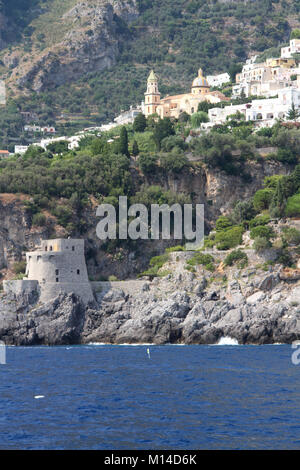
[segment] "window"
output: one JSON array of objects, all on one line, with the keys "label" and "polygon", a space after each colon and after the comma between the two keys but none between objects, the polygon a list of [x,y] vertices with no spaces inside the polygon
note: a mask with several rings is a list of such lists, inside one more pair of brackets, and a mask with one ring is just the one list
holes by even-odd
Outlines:
[{"label": "window", "polygon": [[50,251],[53,251],[53,247],[51,245],[50,247]]},{"label": "window", "polygon": [[72,251],[75,251],[75,246],[72,246]]},{"label": "window", "polygon": [[57,276],[56,280],[57,284],[59,282],[59,278]]},{"label": "window", "polygon": [[60,275],[59,274],[59,270],[57,268],[55,272],[56,276]]},{"label": "window", "polygon": [[45,251],[49,250],[48,249],[47,245],[45,248]]},{"label": "window", "polygon": [[81,270],[77,269],[77,275],[80,275],[80,271]]}]

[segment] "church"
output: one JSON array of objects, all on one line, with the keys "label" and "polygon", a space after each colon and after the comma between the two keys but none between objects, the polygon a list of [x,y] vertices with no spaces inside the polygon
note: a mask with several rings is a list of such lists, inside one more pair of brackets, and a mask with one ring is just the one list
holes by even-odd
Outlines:
[{"label": "church", "polygon": [[171,96],[168,96],[162,99],[158,89],[158,80],[156,75],[152,69],[147,81],[147,89],[145,96],[144,113],[146,117],[156,113],[160,118],[169,117],[178,118],[181,113],[185,112],[190,115],[197,112],[199,103],[203,101],[207,101],[213,104],[223,101],[227,101],[230,99],[225,97],[225,95],[218,91],[210,91],[210,87],[206,79],[203,75],[202,69],[199,69],[197,77],[193,81],[190,93]]}]

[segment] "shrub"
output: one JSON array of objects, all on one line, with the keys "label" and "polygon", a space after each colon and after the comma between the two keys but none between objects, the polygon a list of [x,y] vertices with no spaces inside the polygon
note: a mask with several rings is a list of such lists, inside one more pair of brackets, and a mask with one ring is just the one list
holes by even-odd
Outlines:
[{"label": "shrub", "polygon": [[108,278],[109,281],[112,282],[118,281],[118,278],[114,275],[110,275]]},{"label": "shrub", "polygon": [[251,220],[250,220],[249,224],[250,228],[254,228],[254,227],[267,225],[270,221],[270,217],[267,215],[260,215],[262,216],[258,216]]},{"label": "shrub", "polygon": [[60,205],[62,206],[58,206],[52,210],[54,216],[55,215],[57,217],[58,223],[64,227],[66,227],[71,220],[72,216],[72,212],[71,209],[67,206],[66,206]]},{"label": "shrub", "polygon": [[159,270],[169,259],[169,258],[168,254],[162,254],[164,255],[159,255],[151,258],[150,262],[150,266],[157,267],[158,267]]},{"label": "shrub", "polygon": [[228,217],[224,216],[221,216],[217,219],[216,224],[216,230],[218,231],[222,231],[232,227],[233,225],[231,221]]},{"label": "shrub", "polygon": [[170,247],[165,250],[167,252],[165,253],[169,253],[183,251],[186,249],[183,246],[179,245],[178,246]]},{"label": "shrub", "polygon": [[247,254],[242,251],[243,250],[238,249],[233,251],[225,258],[224,263],[227,266],[231,266],[237,261],[243,261],[242,265],[245,266],[248,262],[248,258]]},{"label": "shrub", "polygon": [[241,244],[242,243],[243,227],[239,226],[235,226],[231,228],[224,231],[217,232],[216,235],[215,240],[217,244],[217,248],[220,250],[227,250],[231,248],[233,248]]},{"label": "shrub", "polygon": [[35,213],[32,219],[32,225],[35,226],[45,226],[47,220],[45,215],[41,213],[37,213],[36,215]]},{"label": "shrub", "polygon": [[300,243],[300,231],[293,227],[288,227],[290,228],[284,228],[282,231],[284,240],[289,244],[295,245],[299,245]]},{"label": "shrub", "polygon": [[251,230],[250,235],[251,239],[254,239],[258,237],[263,237],[268,239],[269,240],[274,236],[274,232],[272,228],[273,227],[265,226],[256,226]]},{"label": "shrub", "polygon": [[271,243],[270,243],[269,239],[268,239],[264,237],[256,237],[253,246],[256,252],[260,252],[265,250],[271,247]]},{"label": "shrub", "polygon": [[288,198],[286,206],[285,211],[286,216],[291,217],[295,217],[300,216],[300,193],[298,193]]},{"label": "shrub", "polygon": [[213,262],[214,264],[214,259],[212,255],[208,254],[200,253],[196,253],[192,258],[187,261],[187,265],[191,267],[198,266],[196,265],[201,265],[205,267],[206,269],[210,271],[214,271],[215,268]]},{"label": "shrub", "polygon": [[17,262],[13,265],[13,270],[15,274],[20,275],[18,274],[23,274],[24,276],[26,269],[26,261],[24,260]]}]

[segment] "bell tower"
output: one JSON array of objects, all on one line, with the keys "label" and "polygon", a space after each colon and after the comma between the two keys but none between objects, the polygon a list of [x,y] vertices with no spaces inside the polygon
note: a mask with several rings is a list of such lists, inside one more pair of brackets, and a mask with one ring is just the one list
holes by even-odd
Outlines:
[{"label": "bell tower", "polygon": [[146,117],[150,115],[155,114],[158,106],[159,106],[160,102],[160,94],[158,90],[158,80],[153,70],[152,70],[148,78],[147,83],[147,90],[145,94],[145,115]]}]

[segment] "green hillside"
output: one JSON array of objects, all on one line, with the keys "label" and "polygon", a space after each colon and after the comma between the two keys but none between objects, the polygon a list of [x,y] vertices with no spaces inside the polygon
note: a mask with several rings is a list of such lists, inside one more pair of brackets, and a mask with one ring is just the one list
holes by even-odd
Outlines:
[{"label": "green hillside", "polygon": [[[160,80],[160,90],[162,94],[187,90],[200,65],[206,74],[215,72],[232,71],[253,52],[261,53],[266,49],[284,44],[289,38],[291,29],[300,26],[300,1],[282,0],[273,1],[269,0],[235,1],[224,2],[199,0],[137,0],[140,15],[134,22],[128,23],[115,20],[114,27],[119,39],[119,53],[116,64],[111,68],[101,72],[91,73],[79,80],[46,90],[42,93],[38,94],[27,89],[19,90],[20,96],[11,96],[16,105],[9,102],[6,111],[0,118],[0,138],[1,146],[13,146],[14,140],[19,138],[23,123],[18,111],[33,111],[37,113],[40,124],[54,123],[63,133],[68,132],[63,126],[72,129],[106,121],[121,110],[141,101],[145,90],[145,81],[150,68],[155,68]],[[79,2],[73,1],[64,2],[58,9],[59,1],[18,0],[11,6],[2,4],[2,9],[8,18],[17,23],[19,34],[15,36],[11,46],[11,50],[17,47],[31,51],[32,55],[49,46],[53,38],[49,32],[57,25],[63,10]],[[25,135],[21,140],[26,143]],[[64,118],[59,118],[63,112]]]}]

